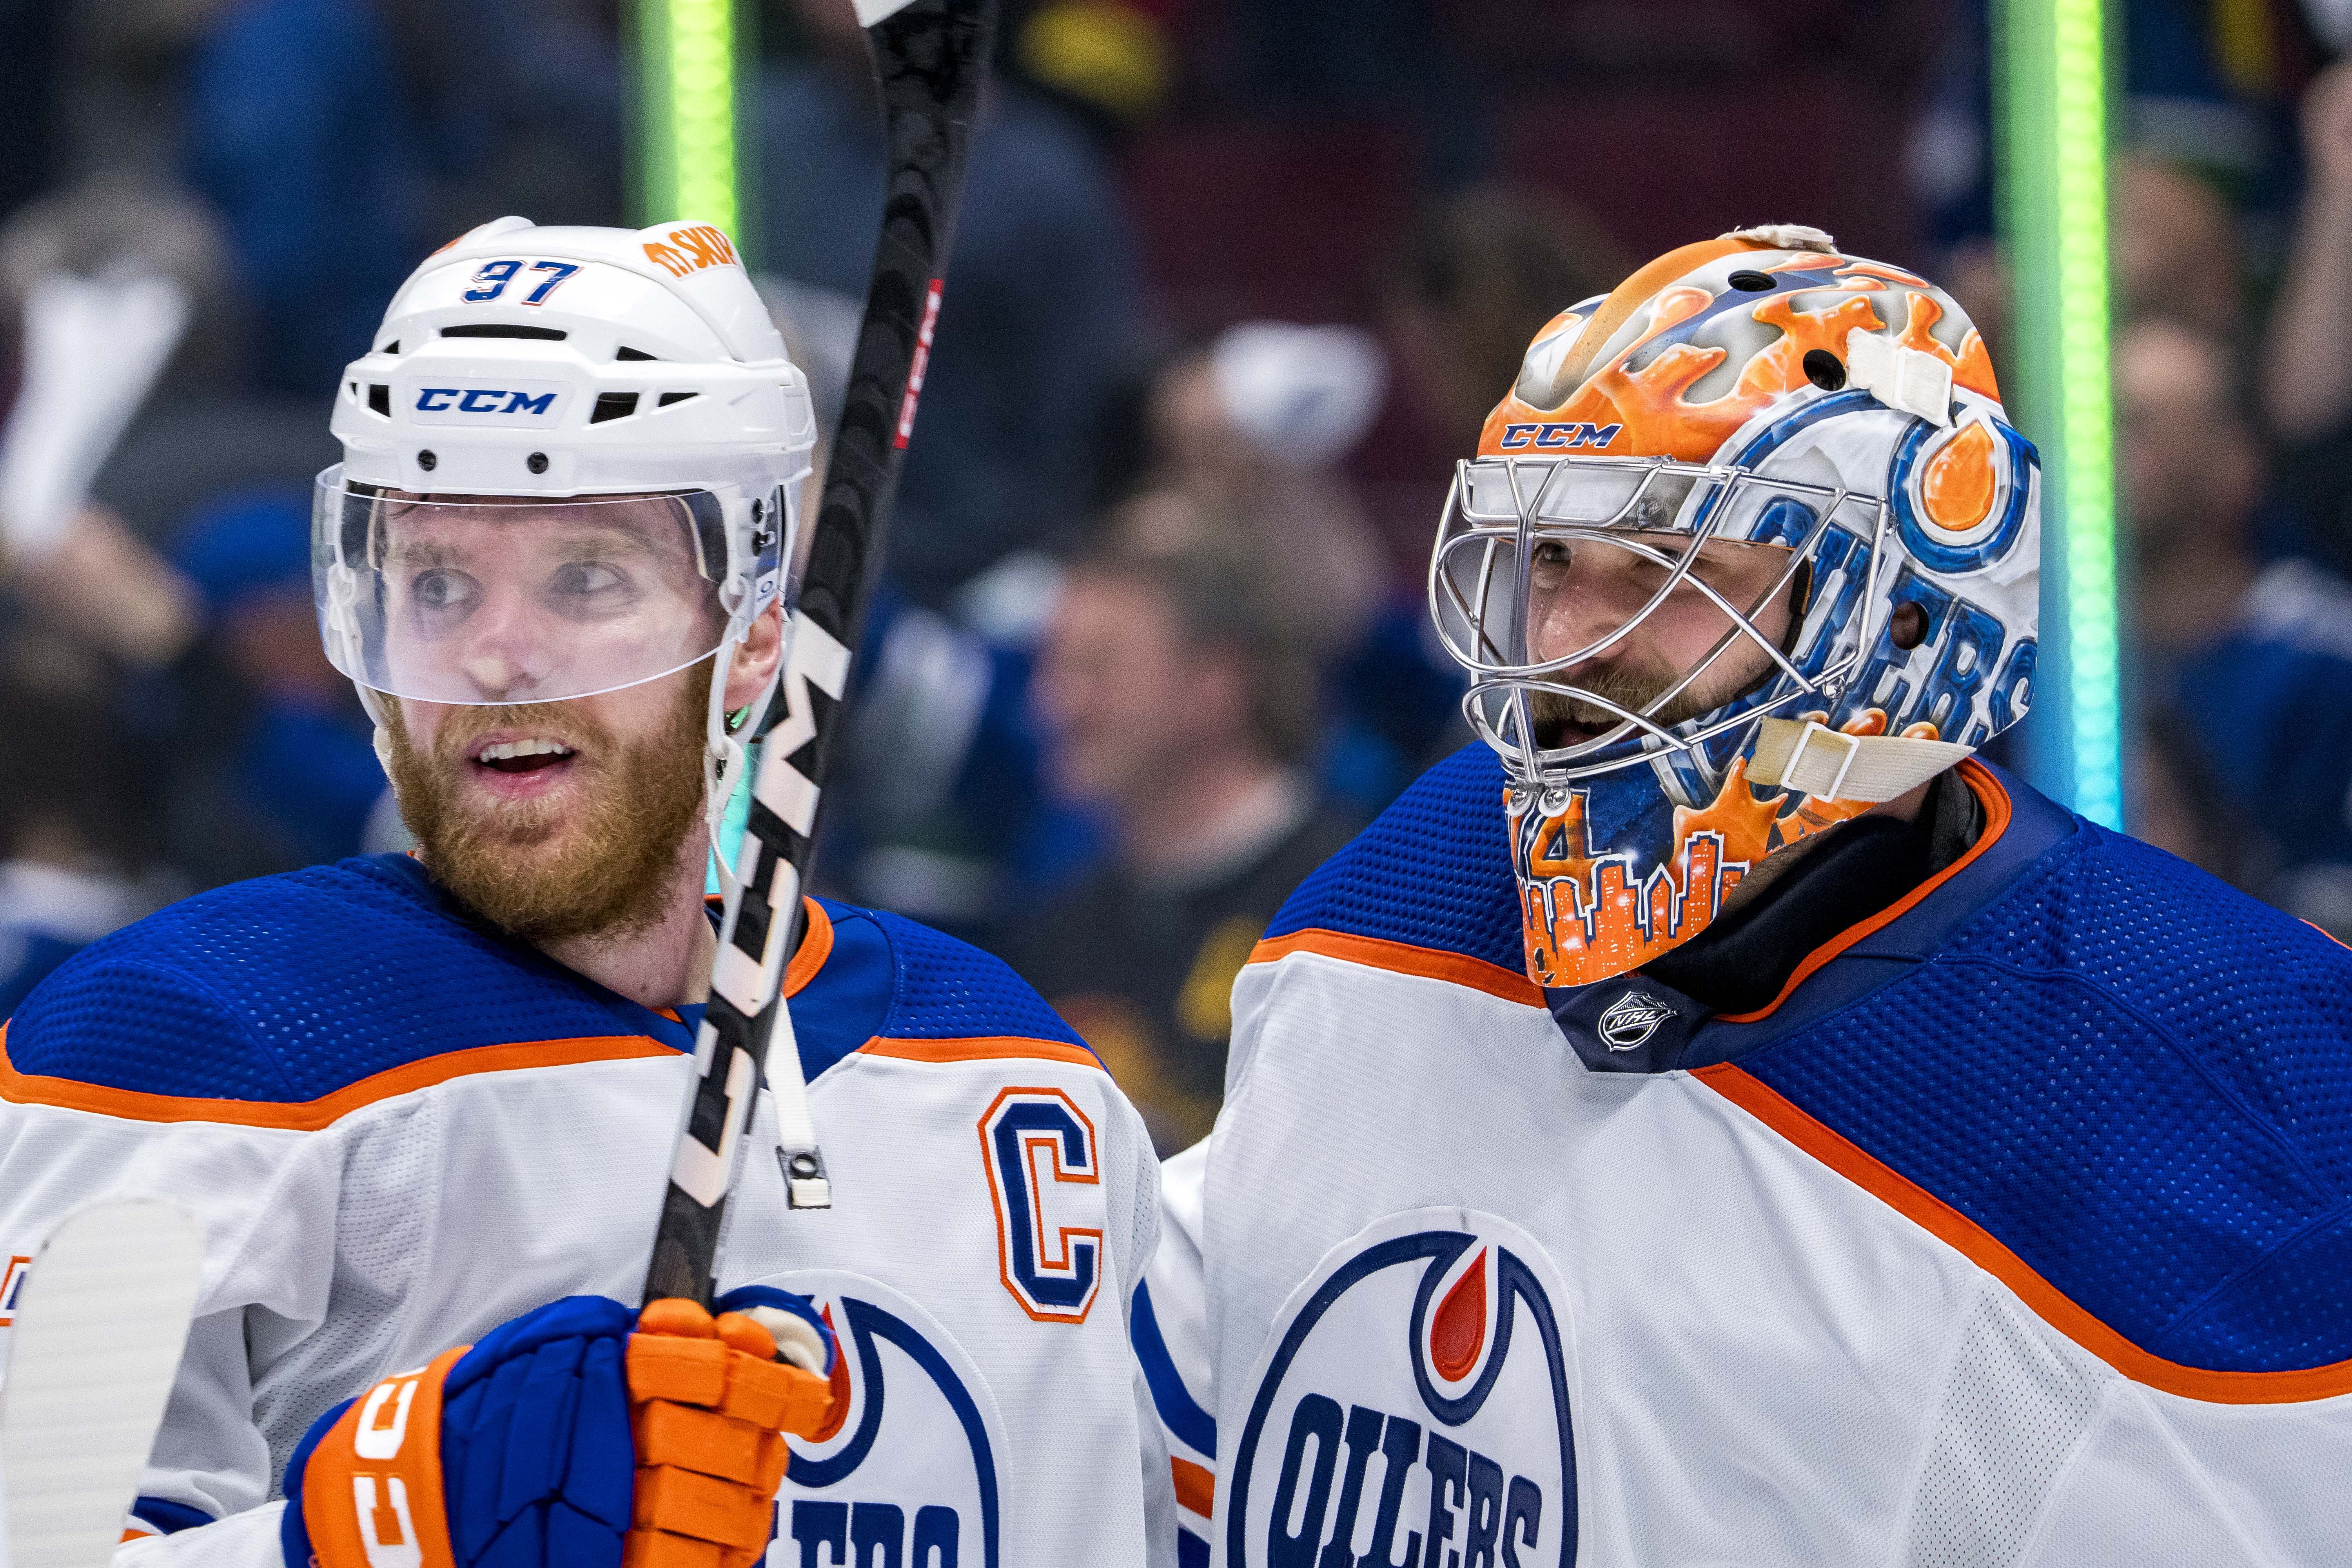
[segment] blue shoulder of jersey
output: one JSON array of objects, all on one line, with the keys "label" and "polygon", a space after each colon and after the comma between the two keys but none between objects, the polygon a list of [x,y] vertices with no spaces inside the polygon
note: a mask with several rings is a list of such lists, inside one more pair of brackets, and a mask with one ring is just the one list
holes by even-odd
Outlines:
[{"label": "blue shoulder of jersey", "polygon": [[2298,1371],[2352,1360],[2352,951],[2163,852],[2079,819],[1990,768],[2012,812],[1984,852],[1906,914],[1861,938],[1787,999],[1785,1025],[1736,1064],[1812,1119],[1980,1227],[2058,1291],[2150,1356],[2210,1372]]},{"label": "blue shoulder of jersey", "polygon": [[[427,1059],[488,1047],[625,1039],[690,1050],[695,1008],[682,1020],[617,995],[538,953],[457,919],[413,859],[383,855],[234,885],[188,899],[84,948],[36,988],[7,1025],[0,1072],[173,1100],[309,1105],[370,1078]],[[790,1002],[805,1071],[811,1079],[877,1036],[919,1039],[1013,1036],[1078,1044],[1056,1015],[1003,964],[969,946],[896,916],[827,902],[833,941],[824,963]]]},{"label": "blue shoulder of jersey", "polygon": [[666,1037],[681,1049],[687,1043],[680,1025],[593,984],[531,951],[455,919],[413,859],[380,855],[228,886],[176,903],[84,949],[35,990],[7,1026],[6,1063],[16,1072],[163,1097],[298,1103],[318,1100],[363,1079],[428,1058],[496,1045],[617,1037]]},{"label": "blue shoulder of jersey", "polygon": [[1475,742],[1429,769],[1352,841],[1300,883],[1265,933],[1270,941],[1308,931],[1325,931],[1473,958],[1523,977],[1525,962],[1517,899],[1503,813],[1504,777],[1499,760],[1489,747]]},{"label": "blue shoulder of jersey", "polygon": [[832,948],[818,975],[791,1000],[804,1074],[810,1081],[872,1040],[934,1041],[999,1039],[1042,1040],[1085,1049],[1084,1042],[1055,1011],[1003,963],[969,944],[897,914],[818,899],[832,928]]}]

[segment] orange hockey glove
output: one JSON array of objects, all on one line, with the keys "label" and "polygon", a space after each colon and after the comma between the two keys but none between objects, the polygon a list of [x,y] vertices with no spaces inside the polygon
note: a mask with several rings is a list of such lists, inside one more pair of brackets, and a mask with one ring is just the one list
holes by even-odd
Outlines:
[{"label": "orange hockey glove", "polygon": [[[397,1374],[319,1419],[291,1458],[280,1539],[289,1568],[369,1568],[389,1560],[434,1568],[749,1568],[764,1553],[788,1455],[781,1434],[818,1431],[830,1415],[830,1333],[800,1297],[751,1286],[731,1293],[718,1318],[690,1301],[660,1300],[637,1312],[606,1298],[571,1297],[502,1324],[475,1346],[449,1351],[421,1370]],[[790,1357],[813,1370],[777,1359],[779,1334]]]},{"label": "orange hockey glove", "polygon": [[624,1568],[751,1568],[765,1552],[772,1531],[774,1494],[786,1470],[788,1454],[780,1433],[805,1436],[821,1429],[830,1412],[832,1391],[824,1376],[776,1360],[776,1342],[768,1330],[740,1312],[713,1316],[695,1302],[670,1299],[646,1306],[629,1342],[626,1363],[637,1465],[632,1526],[625,1546]]}]

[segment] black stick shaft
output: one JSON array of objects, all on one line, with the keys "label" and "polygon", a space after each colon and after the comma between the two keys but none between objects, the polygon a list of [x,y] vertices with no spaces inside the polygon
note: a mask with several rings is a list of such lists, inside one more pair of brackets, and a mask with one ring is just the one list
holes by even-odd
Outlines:
[{"label": "black stick shaft", "polygon": [[[746,832],[756,858],[721,932],[692,1090],[649,1268],[646,1298],[713,1299],[718,1243],[777,1016],[782,963],[796,949],[803,917],[800,895],[814,848],[817,803],[841,726],[842,703],[937,318],[965,156],[988,58],[995,0],[914,0],[866,29],[880,87],[887,140],[888,182],[879,244],[843,412],[831,450],[821,508],[789,637],[787,663]],[[815,1150],[784,1152],[823,1184]]]}]

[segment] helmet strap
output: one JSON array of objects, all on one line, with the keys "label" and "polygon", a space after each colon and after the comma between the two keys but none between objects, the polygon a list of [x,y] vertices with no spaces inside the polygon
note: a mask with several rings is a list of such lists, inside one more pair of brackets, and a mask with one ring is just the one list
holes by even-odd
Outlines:
[{"label": "helmet strap", "polygon": [[731,634],[714,653],[710,675],[704,763],[706,823],[710,854],[722,891],[731,905],[740,891],[740,881],[721,848],[721,828],[730,800],[740,779],[749,756],[744,746],[732,736],[734,725],[725,706],[726,687],[740,637],[740,632]]},{"label": "helmet strap", "polygon": [[1969,756],[1975,748],[1952,742],[1895,736],[1846,734],[1812,721],[1763,719],[1747,776],[1751,783],[1826,799],[1881,803],[1899,797]]}]

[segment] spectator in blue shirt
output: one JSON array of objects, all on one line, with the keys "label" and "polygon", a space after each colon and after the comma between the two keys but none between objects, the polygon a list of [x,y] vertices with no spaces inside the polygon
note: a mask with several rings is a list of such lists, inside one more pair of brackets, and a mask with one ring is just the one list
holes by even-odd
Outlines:
[{"label": "spectator in blue shirt", "polygon": [[148,913],[183,889],[152,865],[150,821],[140,796],[145,784],[143,748],[126,721],[105,661],[69,640],[19,625],[0,635],[0,1022],[53,969],[88,943]]},{"label": "spectator in blue shirt", "polygon": [[[192,518],[174,548],[175,562],[204,599],[210,651],[233,673],[245,699],[243,714],[226,735],[198,738],[180,815],[202,821],[202,832],[218,847],[236,838],[247,841],[246,853],[274,870],[331,861],[383,846],[370,839],[396,819],[386,803],[387,785],[372,744],[372,723],[320,647],[310,577],[308,514],[300,497],[265,491],[234,495],[210,504]],[[208,880],[243,867],[202,865]]]},{"label": "spectator in blue shirt", "polygon": [[2308,560],[2292,557],[2264,563],[2252,544],[2264,481],[2261,449],[2235,391],[2226,348],[2196,330],[2157,318],[2135,324],[2119,338],[2116,355],[2122,485],[2136,548],[2137,626],[2151,740],[2143,757],[2156,770],[2157,811],[2139,826],[2145,834],[2338,935],[2352,933],[2352,587]]}]

